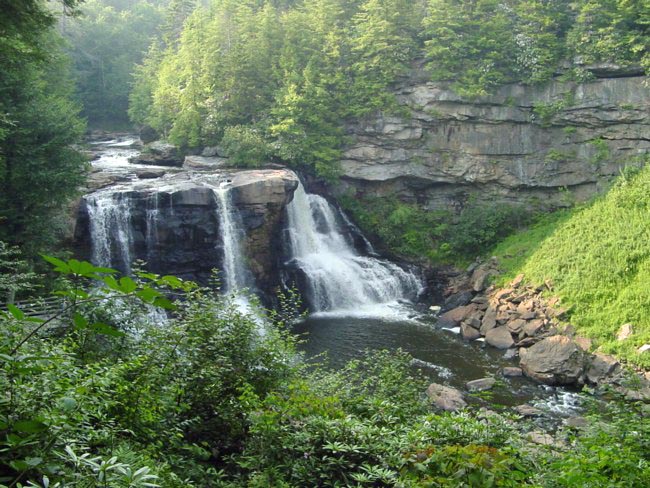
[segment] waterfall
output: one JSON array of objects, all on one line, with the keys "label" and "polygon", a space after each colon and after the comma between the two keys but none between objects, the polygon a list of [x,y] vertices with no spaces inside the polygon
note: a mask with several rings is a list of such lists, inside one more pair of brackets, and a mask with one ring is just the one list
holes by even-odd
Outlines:
[{"label": "waterfall", "polygon": [[292,264],[304,273],[307,283],[308,298],[314,311],[344,311],[357,312],[362,308],[366,309],[379,305],[389,305],[402,300],[415,299],[422,286],[420,280],[412,273],[389,261],[358,254],[346,237],[342,223],[346,223],[344,215],[321,196],[306,193],[301,184],[294,194],[293,200],[288,207],[288,240]]},{"label": "waterfall", "polygon": [[123,192],[106,191],[96,193],[86,198],[89,220],[92,248],[92,261],[95,265],[107,267],[118,267],[124,274],[130,274],[133,255],[133,239],[131,221],[131,204],[129,196]]},{"label": "waterfall", "polygon": [[213,190],[217,202],[219,223],[223,250],[223,262],[222,266],[224,291],[228,293],[235,293],[249,286],[253,282],[250,272],[245,265],[245,256],[241,244],[245,237],[245,233],[239,217],[232,204],[231,194],[226,182]]}]

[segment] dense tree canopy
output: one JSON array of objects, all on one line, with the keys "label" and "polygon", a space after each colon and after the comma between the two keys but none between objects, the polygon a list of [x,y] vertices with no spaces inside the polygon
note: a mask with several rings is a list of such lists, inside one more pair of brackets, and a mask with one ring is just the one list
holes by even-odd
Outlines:
[{"label": "dense tree canopy", "polygon": [[[3,14],[0,27],[0,239],[21,245],[28,254],[42,248],[56,232],[56,222],[52,219],[76,190],[82,179],[84,159],[70,147],[83,134],[83,125],[78,116],[78,108],[71,100],[72,84],[67,74],[67,63],[60,50],[60,40],[51,30],[57,17],[44,1],[2,1]],[[74,8],[78,2],[67,0],[58,4],[67,10]]]},{"label": "dense tree canopy", "polygon": [[282,2],[214,0],[188,16],[174,43],[154,47],[137,71],[130,112],[135,123],[150,125],[174,143],[188,147],[220,143],[225,134],[228,147],[244,147],[231,138],[254,136],[265,142],[267,157],[315,169],[320,175],[335,176],[340,149],[345,143],[344,120],[379,110],[397,111],[390,87],[411,70],[414,62],[423,60],[433,80],[451,80],[457,92],[471,97],[483,95],[504,82],[540,83],[562,73],[571,74],[560,65],[568,61],[578,73],[584,74],[584,64],[600,61],[648,65],[648,0],[582,0],[574,3],[557,0],[393,0]]}]

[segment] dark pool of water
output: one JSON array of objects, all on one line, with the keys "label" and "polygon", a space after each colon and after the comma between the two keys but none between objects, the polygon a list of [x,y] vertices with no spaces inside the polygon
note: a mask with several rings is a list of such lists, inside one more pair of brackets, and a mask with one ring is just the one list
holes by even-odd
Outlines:
[{"label": "dark pool of water", "polygon": [[420,318],[416,320],[400,318],[399,314],[387,316],[349,316],[333,314],[323,314],[309,317],[295,326],[295,332],[303,335],[304,343],[300,346],[309,359],[326,352],[325,360],[318,358],[331,368],[339,368],[349,360],[360,358],[366,350],[395,350],[400,348],[414,356],[414,367],[419,369],[433,381],[447,384],[462,389],[467,381],[492,376],[500,380],[497,386],[489,393],[477,396],[476,400],[494,405],[510,406],[526,403],[548,403],[559,411],[563,409],[567,401],[572,402],[566,392],[541,386],[525,378],[504,378],[500,373],[504,366],[517,366],[517,361],[504,359],[504,352],[488,346],[481,342],[466,342],[457,334],[436,327],[434,318]]}]

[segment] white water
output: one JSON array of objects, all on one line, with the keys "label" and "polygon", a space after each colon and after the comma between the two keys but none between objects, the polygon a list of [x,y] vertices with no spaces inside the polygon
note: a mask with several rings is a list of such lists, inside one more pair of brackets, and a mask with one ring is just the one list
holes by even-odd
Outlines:
[{"label": "white water", "polygon": [[[239,216],[232,204],[232,196],[227,182],[223,182],[219,187],[213,189],[218,209],[218,216],[222,245],[223,255],[222,268],[223,290],[229,297],[236,309],[245,315],[254,317],[259,326],[263,325],[262,311],[250,300],[250,288],[254,288],[254,278],[245,263],[245,251],[242,244],[245,238],[245,233]],[[261,326],[259,331],[264,332]]]},{"label": "white water", "polygon": [[288,207],[289,227],[288,231],[291,256],[293,263],[304,272],[308,285],[308,297],[313,310],[317,312],[343,312],[354,315],[384,314],[405,300],[415,299],[422,286],[420,280],[413,274],[390,262],[372,257],[359,255],[347,240],[337,217],[338,211],[320,196],[306,193],[301,184],[294,194],[294,198]]},{"label": "white water", "polygon": [[123,273],[130,274],[133,254],[133,238],[131,230],[131,210],[130,199],[126,193],[109,190],[94,193],[86,198],[88,211],[92,246],[92,262],[96,265],[105,267],[118,266]]}]

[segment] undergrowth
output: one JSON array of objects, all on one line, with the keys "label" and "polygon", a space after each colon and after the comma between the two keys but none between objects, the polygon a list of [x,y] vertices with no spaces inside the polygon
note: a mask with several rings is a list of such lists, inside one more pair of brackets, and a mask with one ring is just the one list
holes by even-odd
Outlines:
[{"label": "undergrowth", "polygon": [[[637,349],[650,341],[650,222],[648,218],[650,207],[650,168],[645,168],[638,173],[627,171],[606,195],[583,207],[557,213],[547,217],[528,230],[506,239],[494,249],[493,254],[498,256],[505,272],[501,279],[503,283],[524,272],[527,281],[537,285],[549,280],[553,283],[553,294],[561,297],[563,306],[569,307],[569,320],[579,333],[594,339],[604,352],[613,353],[635,365],[650,367],[650,354],[638,354]],[[617,332],[624,323],[632,323],[634,333],[628,340],[616,341]]]}]

